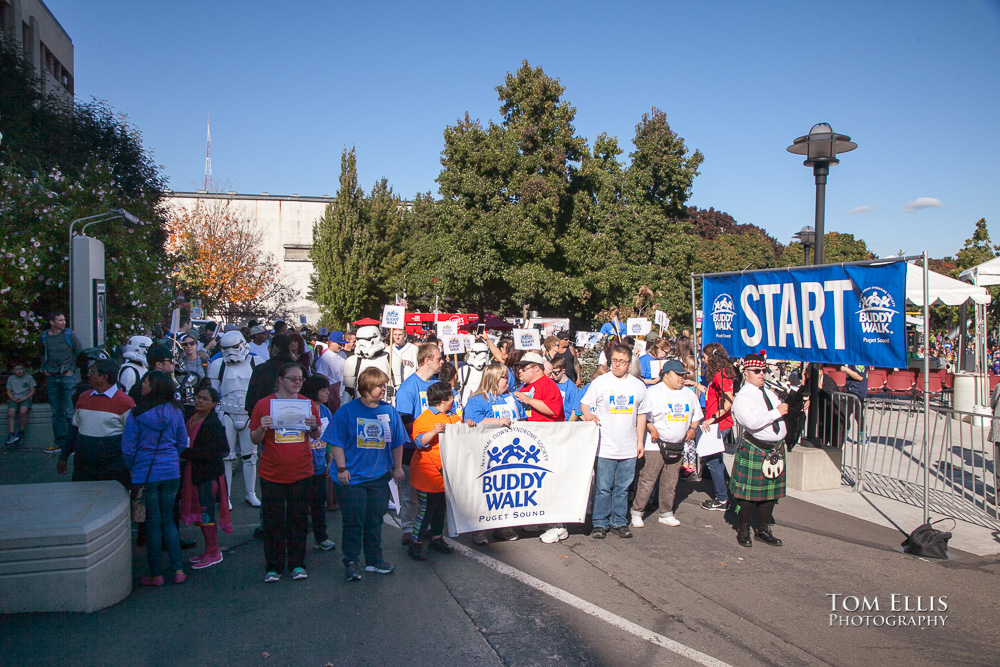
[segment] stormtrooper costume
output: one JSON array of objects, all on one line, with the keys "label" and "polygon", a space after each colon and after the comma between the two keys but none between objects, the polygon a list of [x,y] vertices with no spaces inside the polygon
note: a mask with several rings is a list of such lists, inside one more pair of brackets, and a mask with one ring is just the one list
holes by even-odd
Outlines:
[{"label": "stormtrooper costume", "polygon": [[466,365],[458,370],[458,379],[461,390],[461,406],[465,406],[470,398],[479,388],[484,370],[489,363],[491,358],[490,350],[487,344],[481,341],[476,341],[471,345],[466,357]]},{"label": "stormtrooper costume", "polygon": [[[343,389],[341,400],[342,405],[356,398],[355,388],[358,376],[366,369],[373,366],[380,369],[389,377],[390,367],[389,355],[382,340],[379,328],[375,326],[364,326],[358,329],[354,353],[345,360]],[[388,395],[383,400],[392,402],[393,397]]]},{"label": "stormtrooper costume", "polygon": [[207,372],[212,385],[219,393],[221,398],[217,409],[225,429],[231,452],[224,460],[226,481],[231,498],[233,463],[236,459],[237,445],[242,459],[247,503],[259,508],[260,502],[255,493],[257,462],[256,446],[252,443],[248,426],[250,416],[245,409],[245,398],[254,367],[263,363],[257,361],[257,357],[251,356],[249,347],[239,331],[229,331],[220,338],[221,357],[211,363]]},{"label": "stormtrooper costume", "polygon": [[405,341],[403,347],[397,347],[392,343],[390,350],[390,355],[392,359],[392,374],[390,375],[391,383],[394,389],[398,389],[404,380],[415,372],[417,367],[417,359],[418,347],[411,342]]},{"label": "stormtrooper costume", "polygon": [[146,353],[153,343],[152,339],[146,336],[132,336],[123,349],[124,364],[120,367],[116,381],[125,393],[129,393],[133,386],[143,378],[147,371],[147,364]]}]

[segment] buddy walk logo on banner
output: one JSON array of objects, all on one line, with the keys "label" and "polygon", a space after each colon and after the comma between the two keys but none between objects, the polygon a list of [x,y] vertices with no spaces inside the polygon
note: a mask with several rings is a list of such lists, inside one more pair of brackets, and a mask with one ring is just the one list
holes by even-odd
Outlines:
[{"label": "buddy walk logo on banner", "polygon": [[806,269],[758,271],[738,274],[707,275],[703,277],[703,302],[708,313],[704,323],[704,343],[718,342],[734,357],[764,349],[772,359],[838,364],[861,364],[891,368],[906,367],[904,311],[907,263],[901,261],[881,266],[830,265]]},{"label": "buddy walk logo on banner", "polygon": [[553,423],[516,422],[510,427],[449,425],[441,437],[441,453],[448,510],[449,529],[452,535],[472,531],[539,523],[578,523],[583,522],[589,498],[591,475],[598,444],[598,427],[590,422]]}]

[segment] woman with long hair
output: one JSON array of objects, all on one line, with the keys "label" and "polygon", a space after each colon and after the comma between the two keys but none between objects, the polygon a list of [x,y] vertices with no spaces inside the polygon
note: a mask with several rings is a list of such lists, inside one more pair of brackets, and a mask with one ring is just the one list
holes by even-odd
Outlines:
[{"label": "woman with long hair", "polygon": [[301,334],[292,332],[289,336],[289,350],[292,358],[296,360],[307,372],[311,370],[313,358],[312,353],[306,346],[305,340]]},{"label": "woman with long hair", "polygon": [[335,544],[328,536],[325,502],[327,498],[327,485],[329,465],[332,454],[327,454],[327,445],[322,439],[322,431],[332,422],[333,416],[326,404],[329,398],[329,381],[323,374],[316,374],[306,379],[301,388],[301,394],[311,400],[320,413],[321,433],[320,437],[310,439],[313,461],[313,474],[309,496],[309,504],[312,521],[312,529],[315,541],[314,550],[329,551],[335,548]]},{"label": "woman with long hair", "polygon": [[232,533],[232,525],[228,509],[228,490],[225,483],[224,458],[229,452],[229,446],[224,427],[216,411],[220,398],[218,391],[211,387],[203,387],[196,392],[194,402],[194,411],[186,425],[190,445],[179,454],[187,463],[182,477],[181,504],[182,519],[186,525],[197,524],[201,529],[205,543],[205,550],[201,555],[190,558],[194,569],[203,569],[221,563],[223,558],[218,542],[218,528],[222,526],[223,532]]},{"label": "woman with long hair", "polygon": [[[719,438],[724,438],[729,432],[733,425],[731,410],[734,394],[734,382],[737,374],[727,353],[721,344],[712,342],[705,346],[702,353],[702,359],[706,367],[706,385],[697,384],[695,388],[701,393],[705,394],[705,417],[701,426],[701,432],[707,432],[712,425],[717,425]],[[704,457],[703,460],[712,478],[714,489],[714,497],[702,503],[702,509],[725,511],[728,501],[728,493],[725,478],[725,469],[721,452]]]},{"label": "woman with long hair", "polygon": [[176,397],[176,387],[171,377],[163,371],[149,371],[141,381],[142,402],[134,408],[126,419],[122,440],[122,450],[126,465],[131,472],[133,485],[140,486],[146,513],[146,541],[147,557],[150,573],[139,581],[142,586],[163,586],[164,580],[161,572],[162,558],[161,547],[164,543],[174,572],[173,581],[179,584],[186,580],[182,561],[179,534],[173,519],[174,502],[180,486],[179,453],[189,445],[182,408]]},{"label": "woman with long hair", "polygon": [[[498,363],[493,363],[484,368],[478,391],[471,396],[464,409],[463,416],[468,426],[485,425],[496,425],[509,426],[514,421],[525,419],[522,404],[511,395],[507,367]],[[518,539],[518,533],[512,528],[506,527],[494,531],[494,536],[499,540],[513,541]],[[474,533],[473,541],[477,544],[487,544],[489,540],[485,530]]]}]

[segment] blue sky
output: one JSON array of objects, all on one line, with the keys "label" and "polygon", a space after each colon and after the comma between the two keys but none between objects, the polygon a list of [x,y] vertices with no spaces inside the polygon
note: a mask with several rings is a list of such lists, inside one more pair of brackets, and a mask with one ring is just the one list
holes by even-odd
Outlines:
[{"label": "blue sky", "polygon": [[211,111],[213,176],[243,193],[335,195],[342,149],[357,146],[359,178],[366,189],[383,176],[404,197],[436,189],[443,130],[466,113],[485,122],[499,118],[495,87],[525,59],[563,83],[566,99],[577,108],[576,131],[591,143],[601,131],[617,136],[627,155],[636,124],[653,105],[665,111],[673,130],[706,155],[689,204],[725,211],[741,222],[759,225],[785,244],[801,226],[814,223],[813,173],[785,148],[817,122],[827,122],[860,145],[830,170],[825,228],[862,237],[877,255],[929,251],[934,258],[955,253],[983,216],[1000,243],[1000,205],[997,158],[1000,153],[1000,0],[823,2],[437,2],[132,2],[45,0],[74,42],[77,97],[104,99],[135,122],[175,190],[199,190],[203,184],[206,116]]}]

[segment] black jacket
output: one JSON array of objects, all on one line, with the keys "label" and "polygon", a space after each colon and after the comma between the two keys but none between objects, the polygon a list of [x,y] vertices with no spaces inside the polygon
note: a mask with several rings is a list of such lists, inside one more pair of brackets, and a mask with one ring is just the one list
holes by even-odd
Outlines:
[{"label": "black jacket", "polygon": [[[286,354],[286,356],[275,356],[254,368],[250,379],[245,399],[245,409],[248,414],[252,414],[257,402],[276,391],[276,385],[279,369],[283,364],[296,361]],[[304,376],[307,370],[302,370]]]},{"label": "black jacket", "polygon": [[224,474],[224,458],[229,454],[229,446],[224,427],[216,412],[212,411],[206,417],[200,427],[192,445],[181,452],[179,456],[191,465],[191,480],[194,485],[214,480]]}]

